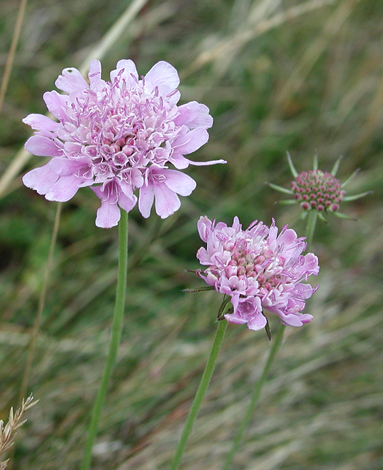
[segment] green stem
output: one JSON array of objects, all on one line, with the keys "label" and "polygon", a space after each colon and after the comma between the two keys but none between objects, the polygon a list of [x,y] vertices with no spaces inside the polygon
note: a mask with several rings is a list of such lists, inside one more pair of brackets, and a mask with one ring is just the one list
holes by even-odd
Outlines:
[{"label": "green stem", "polygon": [[318,214],[316,210],[310,210],[308,216],[308,220],[306,228],[306,240],[307,244],[306,251],[308,251],[310,246],[312,242],[313,236],[315,229],[318,216]]},{"label": "green stem", "polygon": [[108,357],[104,369],[99,389],[94,404],[82,463],[81,470],[87,470],[90,468],[93,444],[97,433],[98,424],[103,406],[108,384],[116,359],[121,337],[123,322],[126,292],[128,249],[128,217],[126,212],[122,209],[121,214],[121,219],[119,223],[119,250],[118,273],[116,296],[110,343]]},{"label": "green stem", "polygon": [[196,418],[204,397],[208,388],[214,369],[221,345],[223,341],[227,326],[227,320],[218,321],[218,327],[209,358],[207,363],[199,386],[181,436],[177,447],[176,452],[170,467],[170,470],[177,470],[179,466],[186,444],[190,436]]},{"label": "green stem", "polygon": [[248,407],[246,414],[238,430],[230,452],[227,457],[222,470],[228,470],[231,466],[235,454],[241,441],[243,434],[249,423],[259,398],[263,386],[266,380],[268,374],[277,352],[282,342],[285,329],[285,325],[280,325],[272,343],[268,358],[265,365],[260,378],[255,385],[249,406]]}]

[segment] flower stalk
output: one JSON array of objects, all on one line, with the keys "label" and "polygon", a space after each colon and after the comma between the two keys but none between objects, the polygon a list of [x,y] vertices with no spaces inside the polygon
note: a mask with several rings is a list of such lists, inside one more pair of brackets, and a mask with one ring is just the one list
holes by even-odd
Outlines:
[{"label": "flower stalk", "polygon": [[121,211],[121,217],[119,225],[119,251],[118,274],[115,305],[110,342],[108,355],[98,392],[93,407],[83,459],[81,467],[81,470],[87,470],[90,468],[93,444],[97,433],[98,424],[105,399],[108,383],[115,364],[123,326],[123,319],[126,295],[127,272],[128,250],[128,216],[125,211]]},{"label": "flower stalk", "polygon": [[192,431],[194,423],[209,385],[215,366],[217,359],[224,337],[227,327],[227,321],[223,320],[218,322],[218,326],[212,348],[199,386],[191,408],[175,453],[175,454],[169,470],[177,470],[178,468],[188,440]]},{"label": "flower stalk", "polygon": [[244,432],[249,424],[259,398],[260,394],[276,355],[282,343],[285,329],[285,325],[280,325],[280,326],[271,344],[271,348],[261,376],[257,383],[255,385],[249,406],[237,432],[237,434],[233,442],[231,450],[227,456],[224,464],[221,470],[230,470],[233,459],[242,439]]}]

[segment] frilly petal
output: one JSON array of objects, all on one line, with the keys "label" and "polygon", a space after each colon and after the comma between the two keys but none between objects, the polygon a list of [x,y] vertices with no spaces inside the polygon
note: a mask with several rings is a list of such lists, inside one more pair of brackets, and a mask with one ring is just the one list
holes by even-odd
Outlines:
[{"label": "frilly petal", "polygon": [[66,176],[60,177],[54,185],[50,189],[45,196],[47,200],[51,201],[66,202],[72,198],[78,191],[80,181],[75,175]]},{"label": "frilly petal", "polygon": [[165,185],[172,191],[182,196],[186,196],[190,195],[196,186],[196,182],[192,178],[186,174],[175,170],[164,170],[163,172],[166,178]]},{"label": "frilly petal", "polygon": [[179,115],[175,119],[175,123],[180,126],[183,125],[187,126],[189,129],[200,128],[209,129],[213,124],[213,118],[209,113],[209,109],[206,105],[193,101],[180,106],[178,108]]},{"label": "frilly petal", "polygon": [[155,204],[156,213],[163,219],[171,215],[179,209],[181,204],[179,199],[176,193],[171,190],[164,184],[158,184],[160,185],[154,186]]},{"label": "frilly petal", "polygon": [[75,68],[67,68],[62,71],[62,75],[59,75],[55,82],[56,87],[69,94],[73,92],[80,92],[85,89],[90,87],[80,72]]},{"label": "frilly petal", "polygon": [[40,195],[45,195],[58,180],[59,176],[51,170],[48,164],[43,166],[32,170],[25,174],[22,179],[24,185],[29,188],[36,190]]},{"label": "frilly petal", "polygon": [[30,114],[21,121],[28,125],[33,129],[37,130],[50,131],[55,131],[59,123],[54,121],[48,117],[40,114]]},{"label": "frilly petal", "polygon": [[116,203],[110,203],[108,199],[101,201],[101,205],[97,211],[97,215],[95,223],[97,227],[104,228],[110,228],[118,225],[121,215],[120,209]]},{"label": "frilly petal", "polygon": [[116,70],[112,71],[110,75],[111,81],[113,82],[115,78],[119,75],[123,81],[124,80],[130,86],[136,85],[138,81],[138,75],[136,67],[133,61],[129,59],[130,60],[120,60],[117,64]]},{"label": "frilly petal", "polygon": [[164,61],[160,61],[151,68],[145,77],[145,81],[149,83],[154,87],[158,87],[159,91],[163,94],[175,90],[178,86],[180,82],[177,70],[170,64]]},{"label": "frilly petal", "polygon": [[58,156],[62,155],[62,150],[50,139],[46,137],[38,135],[33,135],[35,136],[30,137],[25,144],[25,149],[31,153],[37,156],[44,156],[49,157]]},{"label": "frilly petal", "polygon": [[68,96],[59,94],[55,90],[50,92],[44,92],[43,99],[45,102],[48,110],[60,121],[66,118],[66,107],[68,100]]},{"label": "frilly petal", "polygon": [[139,196],[138,207],[141,214],[144,218],[148,218],[150,215],[151,210],[154,200],[154,191],[152,187],[153,186],[143,185],[139,190]]}]

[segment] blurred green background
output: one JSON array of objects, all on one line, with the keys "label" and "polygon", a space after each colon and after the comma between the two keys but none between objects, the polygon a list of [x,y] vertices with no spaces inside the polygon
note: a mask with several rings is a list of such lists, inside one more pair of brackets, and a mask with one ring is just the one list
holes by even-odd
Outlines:
[{"label": "blurred green background", "polygon": [[[138,14],[108,50],[102,61],[105,80],[119,59],[132,58],[143,75],[159,60],[169,61],[180,71],[182,102],[196,100],[207,104],[215,120],[208,143],[191,157],[196,160],[226,158],[228,165],[187,169],[199,185],[176,214],[163,221],[154,216],[144,221],[135,208],[130,215],[128,296],[122,342],[94,451],[93,470],[118,469],[162,470],[168,467],[212,343],[220,296],[213,292],[184,294],[181,289],[202,286],[202,281],[185,270],[199,268],[194,254],[201,244],[195,225],[201,214],[230,223],[237,214],[245,227],[256,218],[269,224],[273,216],[280,228],[287,223],[303,236],[305,227],[298,207],[275,204],[286,196],[269,189],[265,181],[288,187],[291,179],[285,155],[289,151],[298,171],[311,169],[314,153],[318,154],[321,169],[330,171],[337,157],[344,155],[338,175],[342,182],[359,167],[362,171],[347,188],[349,195],[373,189],[373,194],[340,208],[358,222],[329,218],[328,224],[319,223],[312,249],[320,258],[319,289],[305,309],[315,316],[313,322],[300,329],[288,328],[284,343],[232,469],[382,470],[383,466],[383,369],[382,365],[383,219],[383,4],[376,0],[167,0],[142,1]],[[99,201],[87,187],[64,205],[46,303],[28,390],[41,402],[28,412],[28,423],[19,430],[14,470],[73,470],[79,467],[88,419],[106,355],[116,279],[117,229],[101,230],[93,225]],[[0,121],[0,168],[3,175],[31,132],[20,120],[31,112],[46,113],[42,92],[54,89],[54,81],[64,67],[79,67],[124,13],[130,2],[118,0],[29,0],[12,74]],[[0,419],[6,419],[10,406],[16,406],[57,206],[22,185],[20,174],[7,184],[0,201]],[[220,469],[270,346],[266,334],[231,325],[208,393],[183,460],[182,469]],[[2,0],[0,23],[0,75],[3,71],[19,7],[16,0]],[[21,173],[44,162],[35,156],[24,164]],[[270,317],[272,328],[277,326],[275,317]]]}]

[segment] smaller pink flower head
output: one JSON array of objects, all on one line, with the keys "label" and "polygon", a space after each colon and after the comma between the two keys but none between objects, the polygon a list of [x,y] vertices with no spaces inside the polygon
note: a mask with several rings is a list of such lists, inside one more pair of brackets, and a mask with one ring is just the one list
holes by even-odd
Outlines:
[{"label": "smaller pink flower head", "polygon": [[221,222],[217,224],[202,216],[198,223],[199,236],[206,244],[206,248],[202,247],[197,251],[197,257],[201,264],[208,267],[202,272],[198,271],[198,275],[219,292],[231,297],[233,312],[225,315],[225,319],[232,323],[242,324],[247,323],[249,329],[258,330],[264,328],[267,322],[263,312],[263,308],[277,314],[283,324],[297,327],[311,321],[312,315],[301,313],[305,306],[305,301],[317,290],[305,282],[310,275],[317,275],[319,271],[318,260],[314,253],[302,254],[306,247],[304,239],[298,237],[295,231],[285,226],[279,233],[274,221],[269,228],[261,222],[255,221],[244,231],[236,216],[231,227]]},{"label": "smaller pink flower head", "polygon": [[[138,207],[143,217],[148,218],[154,202],[157,215],[165,219],[180,208],[179,196],[189,196],[196,186],[195,180],[180,171],[192,164],[201,166],[227,162],[221,160],[206,162],[194,162],[184,157],[198,149],[208,141],[207,129],[212,126],[213,120],[206,106],[194,101],[177,107],[180,95],[178,91],[179,79],[176,69],[167,62],[161,61],[154,65],[144,77],[139,78],[135,65],[131,60],[120,60],[110,75],[110,81],[104,81],[101,77],[101,64],[97,59],[90,62],[89,84],[76,68],[65,69],[56,81],[56,86],[68,95],[63,95],[53,91],[45,93],[43,97],[49,111],[57,118],[58,123],[40,114],[31,114],[22,121],[31,126],[36,132],[25,144],[26,150],[38,156],[52,157],[48,163],[27,173],[23,178],[24,184],[53,201],[69,201],[81,186],[90,186],[102,203],[97,213],[96,226],[109,228],[118,224],[120,217],[120,208],[128,213],[137,203],[136,189],[138,191]],[[170,169],[169,164],[177,168]]]}]

